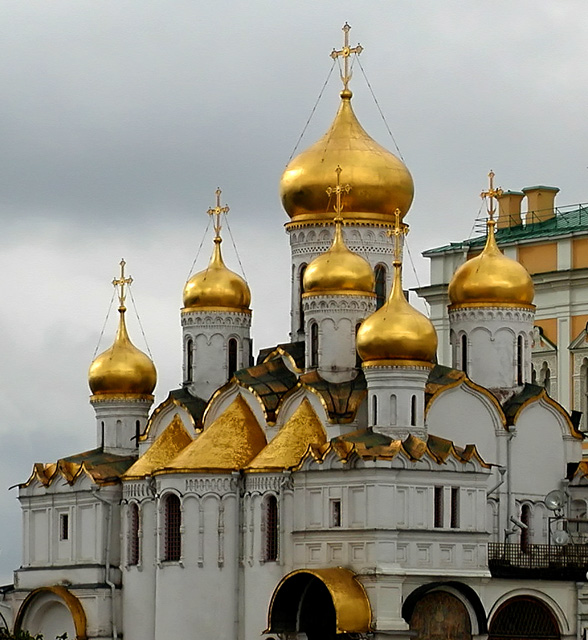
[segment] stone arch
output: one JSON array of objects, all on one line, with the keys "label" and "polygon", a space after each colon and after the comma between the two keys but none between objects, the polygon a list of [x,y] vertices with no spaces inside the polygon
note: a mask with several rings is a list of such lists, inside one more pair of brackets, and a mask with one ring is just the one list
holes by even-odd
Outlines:
[{"label": "stone arch", "polygon": [[80,640],[87,640],[87,628],[86,615],[80,600],[66,588],[62,586],[51,586],[36,589],[29,593],[21,605],[15,620],[15,631],[26,630],[33,635],[41,633],[47,638],[52,638],[67,632],[68,636]]},{"label": "stone arch", "polygon": [[517,595],[506,600],[499,605],[490,619],[488,640],[501,640],[505,638],[512,640],[523,640],[535,638],[540,638],[546,640],[559,640],[561,633],[560,625],[554,611],[541,599],[532,595]]},{"label": "stone arch", "polygon": [[484,635],[487,631],[486,612],[478,595],[470,586],[457,582],[434,582],[419,587],[406,598],[402,608],[402,616],[416,634],[416,640],[437,636],[429,627],[432,625],[443,626],[438,630],[442,633],[441,637],[451,640],[464,638],[468,639],[475,635]]}]

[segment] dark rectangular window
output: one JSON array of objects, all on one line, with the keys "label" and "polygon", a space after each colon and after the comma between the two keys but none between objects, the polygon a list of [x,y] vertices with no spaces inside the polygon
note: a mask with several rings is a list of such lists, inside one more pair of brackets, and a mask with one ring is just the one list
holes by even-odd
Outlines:
[{"label": "dark rectangular window", "polygon": [[69,540],[69,514],[63,513],[60,516],[60,540]]},{"label": "dark rectangular window", "polygon": [[434,489],[434,528],[443,528],[443,516],[444,488],[440,486],[436,486]]},{"label": "dark rectangular window", "polygon": [[165,527],[164,558],[165,561],[179,561],[181,557],[181,507],[179,498],[176,495],[172,494],[167,496],[165,503]]},{"label": "dark rectangular window", "polygon": [[460,524],[460,508],[459,501],[460,491],[459,487],[451,487],[451,505],[450,524],[451,528],[459,528]]},{"label": "dark rectangular window", "polygon": [[278,535],[279,531],[278,524],[278,504],[275,496],[269,496],[266,501],[266,511],[265,516],[266,520],[265,525],[265,561],[276,561],[278,557]]},{"label": "dark rectangular window", "polygon": [[331,527],[341,527],[341,499],[330,500],[330,515]]},{"label": "dark rectangular window", "polygon": [[129,508],[129,534],[128,565],[137,565],[139,561],[139,511],[137,503],[132,503]]}]

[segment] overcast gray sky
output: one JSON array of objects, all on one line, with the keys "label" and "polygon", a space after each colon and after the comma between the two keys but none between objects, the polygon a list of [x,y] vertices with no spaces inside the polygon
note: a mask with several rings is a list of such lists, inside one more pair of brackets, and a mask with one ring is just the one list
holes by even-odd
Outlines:
[{"label": "overcast gray sky", "polygon": [[[27,479],[34,461],[50,461],[95,446],[94,414],[88,403],[87,373],[112,293],[111,281],[123,255],[135,280],[133,292],[159,374],[157,401],[180,382],[180,294],[201,240],[217,185],[231,208],[230,223],[253,295],[255,348],[287,340],[289,305],[289,249],[283,226],[287,219],[278,199],[278,181],[331,67],[330,50],[341,47],[343,22],[351,23],[350,43],[364,45],[361,62],[417,187],[415,201],[406,221],[412,226],[409,243],[422,284],[427,281],[427,265],[420,251],[470,234],[490,168],[505,190],[538,184],[560,186],[559,205],[588,201],[587,177],[588,9],[585,0],[418,0],[353,1],[267,0],[199,2],[195,0],[2,0],[0,7],[0,277],[2,308],[0,319],[0,584],[12,582],[11,570],[20,563],[20,515],[15,491],[6,487]],[[357,65],[352,83],[355,111],[367,131],[387,148],[395,148]],[[338,105],[339,80],[334,72],[300,148],[305,148],[328,128]],[[137,347],[146,348],[131,312],[130,330]],[[227,264],[239,269],[230,241],[224,244]],[[101,348],[110,345],[116,320],[112,315]],[[196,267],[203,268],[211,251],[209,237]],[[408,267],[405,284],[416,286],[416,277]]]}]

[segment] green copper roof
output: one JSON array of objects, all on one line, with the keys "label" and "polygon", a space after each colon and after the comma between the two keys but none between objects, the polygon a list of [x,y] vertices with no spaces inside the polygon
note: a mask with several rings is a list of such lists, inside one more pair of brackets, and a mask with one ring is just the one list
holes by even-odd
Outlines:
[{"label": "green copper roof", "polygon": [[[503,228],[496,230],[496,239],[499,245],[543,238],[547,238],[579,232],[588,232],[588,204],[580,204],[567,207],[556,208],[556,215],[549,220]],[[446,252],[461,251],[465,249],[481,247],[485,244],[486,236],[482,235],[468,239],[461,242],[453,242],[447,245],[425,251],[422,255],[429,256]]]}]

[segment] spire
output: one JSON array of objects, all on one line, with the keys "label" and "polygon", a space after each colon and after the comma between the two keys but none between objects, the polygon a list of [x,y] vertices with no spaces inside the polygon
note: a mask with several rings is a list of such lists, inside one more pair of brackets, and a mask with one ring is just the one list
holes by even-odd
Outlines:
[{"label": "spire", "polygon": [[154,364],[148,356],[133,345],[128,334],[125,321],[126,308],[125,303],[127,292],[126,288],[133,282],[132,278],[125,275],[126,260],[121,259],[120,266],[120,276],[111,282],[117,291],[119,302],[119,323],[115,339],[112,346],[94,359],[90,367],[88,379],[93,395],[116,395],[120,394],[143,395],[151,395],[156,383],[156,372]]},{"label": "spire", "polygon": [[363,47],[359,44],[355,47],[351,48],[349,45],[349,32],[351,28],[347,22],[346,22],[342,28],[344,35],[344,41],[343,48],[340,50],[333,49],[330,55],[335,61],[338,57],[343,57],[343,71],[340,72],[340,76],[343,84],[343,91],[340,93],[342,98],[350,99],[352,96],[352,92],[347,88],[352,76],[352,72],[349,66],[349,56],[354,53],[358,55],[363,51]]},{"label": "spire", "polygon": [[436,357],[437,339],[435,330],[430,320],[409,304],[404,295],[402,284],[402,249],[401,238],[407,234],[408,226],[401,221],[401,212],[398,208],[394,213],[395,218],[393,227],[388,234],[394,237],[394,257],[393,261],[394,273],[392,290],[386,303],[377,311],[364,321],[357,334],[357,349],[364,362],[364,366],[369,366],[373,363],[379,364],[384,361],[406,364],[425,363],[430,366]]},{"label": "spire", "polygon": [[452,307],[459,306],[493,305],[516,307],[531,307],[534,296],[534,287],[531,276],[520,263],[503,255],[496,242],[495,233],[496,220],[494,218],[496,212],[495,199],[503,194],[502,189],[494,187],[494,173],[489,171],[489,189],[481,192],[481,198],[486,201],[488,215],[486,244],[482,252],[464,263],[456,270],[449,285],[448,292]]},{"label": "spire", "polygon": [[348,248],[343,237],[342,226],[343,219],[342,214],[343,209],[342,196],[352,191],[349,184],[342,185],[340,178],[343,169],[338,165],[336,169],[336,185],[327,187],[326,192],[329,197],[335,195],[334,212],[335,233],[333,241],[329,249],[315,258],[307,267],[304,274],[303,282],[304,292],[316,294],[335,293],[353,293],[372,295],[374,288],[374,277],[372,268],[366,259]]},{"label": "spire", "polygon": [[192,276],[185,285],[183,294],[184,310],[195,310],[201,308],[208,308],[223,309],[250,313],[249,308],[251,300],[251,295],[248,285],[242,277],[227,268],[223,260],[220,246],[222,242],[221,233],[222,226],[221,215],[229,213],[230,208],[226,205],[221,207],[221,188],[216,188],[216,206],[207,209],[207,214],[213,217],[214,240],[214,246],[210,261],[206,269]]}]

